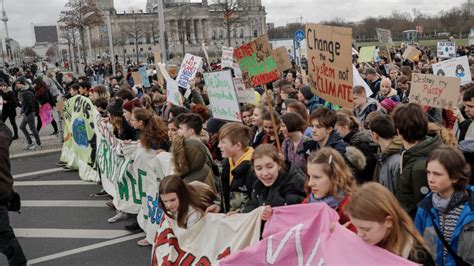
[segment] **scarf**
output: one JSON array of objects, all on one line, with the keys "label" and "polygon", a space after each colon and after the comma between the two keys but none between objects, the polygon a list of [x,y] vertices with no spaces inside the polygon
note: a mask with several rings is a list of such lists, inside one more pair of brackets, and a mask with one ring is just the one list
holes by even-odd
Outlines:
[{"label": "scarf", "polygon": [[325,203],[333,209],[337,209],[337,208],[342,200],[345,198],[345,193],[341,191],[337,193],[337,196],[331,195],[318,199],[315,196],[311,191],[310,198],[310,203],[315,203],[313,202],[320,203]]},{"label": "scarf", "polygon": [[451,196],[450,198],[443,198],[437,193],[433,193],[432,200],[433,207],[439,211],[443,213],[446,213],[464,202],[467,198],[467,194],[463,191],[455,191]]},{"label": "scarf", "polygon": [[235,163],[233,162],[232,158],[229,158],[230,171],[229,175],[230,185],[232,182],[234,177],[233,176],[232,171],[244,161],[251,161],[254,149],[252,147],[248,147],[244,153]]}]

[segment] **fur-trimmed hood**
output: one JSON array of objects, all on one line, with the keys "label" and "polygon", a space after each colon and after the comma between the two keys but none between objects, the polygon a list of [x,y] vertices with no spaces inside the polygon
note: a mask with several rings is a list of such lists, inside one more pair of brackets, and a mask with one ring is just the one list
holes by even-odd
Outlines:
[{"label": "fur-trimmed hood", "polygon": [[346,147],[345,157],[349,163],[355,170],[359,171],[363,170],[366,165],[366,159],[364,155],[360,150],[353,146],[350,146]]}]

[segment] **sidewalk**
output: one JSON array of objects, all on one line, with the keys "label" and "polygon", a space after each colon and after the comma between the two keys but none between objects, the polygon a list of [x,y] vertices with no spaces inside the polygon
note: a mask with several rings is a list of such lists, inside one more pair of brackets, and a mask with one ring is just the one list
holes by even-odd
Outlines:
[{"label": "sidewalk", "polygon": [[[25,148],[27,145],[27,141],[23,133],[19,128],[22,118],[17,116],[16,121],[18,128],[18,133],[19,139],[13,141],[10,147],[10,156],[14,155],[16,156],[26,154],[34,155],[36,153],[42,153],[49,150],[56,150],[62,148],[62,144],[60,136],[51,135],[54,131],[51,125],[49,125],[41,129],[39,133],[42,144],[40,148],[38,148],[33,151],[25,150]],[[10,123],[7,119],[6,124],[11,130],[12,128]],[[30,137],[34,140],[33,136]],[[27,127],[27,128],[29,132],[29,127]]]}]

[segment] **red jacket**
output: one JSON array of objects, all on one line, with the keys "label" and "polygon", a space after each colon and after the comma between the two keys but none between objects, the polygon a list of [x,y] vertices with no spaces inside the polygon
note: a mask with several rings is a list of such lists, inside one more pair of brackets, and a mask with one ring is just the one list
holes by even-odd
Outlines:
[{"label": "red jacket", "polygon": [[[354,225],[350,223],[350,219],[349,218],[344,212],[345,207],[349,204],[350,200],[350,197],[348,196],[341,201],[339,205],[335,210],[338,214],[340,218],[339,219],[339,223],[342,225],[347,224],[345,223],[349,222],[349,226],[348,224],[347,228],[356,234],[357,230]],[[308,195],[303,201],[303,203],[311,203],[310,200],[310,195]]]}]

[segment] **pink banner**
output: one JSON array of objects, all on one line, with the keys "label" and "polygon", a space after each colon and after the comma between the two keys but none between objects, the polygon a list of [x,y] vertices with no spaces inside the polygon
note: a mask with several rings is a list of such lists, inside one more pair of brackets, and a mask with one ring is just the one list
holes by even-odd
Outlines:
[{"label": "pink banner", "polygon": [[52,109],[51,105],[48,103],[41,105],[41,107],[39,109],[39,115],[42,123],[42,127],[40,128],[43,128],[52,122],[53,118]]},{"label": "pink banner", "polygon": [[[220,265],[328,265],[416,265],[416,264],[395,255],[381,248],[369,245],[362,241],[358,236],[339,224],[337,213],[325,204],[301,204],[289,206],[274,208],[271,220],[266,224],[262,240],[257,244],[232,254],[220,261]],[[335,224],[333,232],[329,231],[331,224]]]}]

